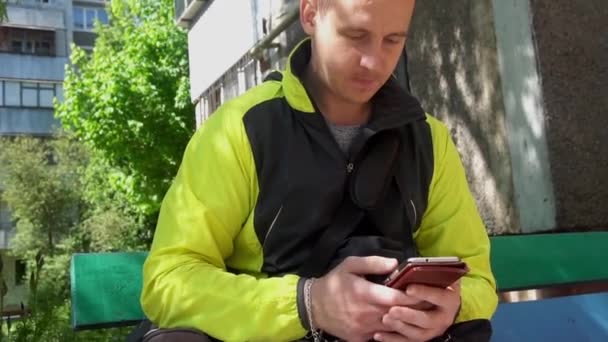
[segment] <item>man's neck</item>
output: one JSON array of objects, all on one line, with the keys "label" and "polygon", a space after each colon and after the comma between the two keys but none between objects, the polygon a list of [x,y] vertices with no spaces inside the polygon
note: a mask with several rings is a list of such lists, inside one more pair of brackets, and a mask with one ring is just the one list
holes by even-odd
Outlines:
[{"label": "man's neck", "polygon": [[350,102],[341,98],[335,94],[328,88],[324,84],[318,76],[317,70],[312,59],[311,60],[304,73],[302,81],[318,107],[325,119],[336,125],[364,125],[369,119],[371,112],[371,103],[362,104]]}]

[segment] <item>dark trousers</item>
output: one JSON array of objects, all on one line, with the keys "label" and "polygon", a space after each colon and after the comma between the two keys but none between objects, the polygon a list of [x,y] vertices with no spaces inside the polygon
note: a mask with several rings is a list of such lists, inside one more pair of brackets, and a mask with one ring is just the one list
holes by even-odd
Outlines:
[{"label": "dark trousers", "polygon": [[188,342],[215,342],[216,340],[195,329],[182,328],[166,329],[160,329],[152,324],[149,320],[144,320],[135,328],[127,338],[127,342],[175,342],[179,341]]}]

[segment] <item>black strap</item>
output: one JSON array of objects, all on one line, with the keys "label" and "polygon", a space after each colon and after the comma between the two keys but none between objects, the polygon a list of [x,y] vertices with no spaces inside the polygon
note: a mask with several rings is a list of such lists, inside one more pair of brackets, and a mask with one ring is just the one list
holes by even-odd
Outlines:
[{"label": "black strap", "polygon": [[[408,186],[405,185],[402,180],[403,177],[395,177],[397,185],[401,194],[404,207],[411,229],[405,235],[405,246],[411,246],[417,250],[413,236],[414,231],[417,229],[417,222],[422,219],[417,217],[418,213],[413,200],[411,198],[409,190],[412,188],[412,183]],[[409,180],[412,177],[404,177]],[[401,171],[401,168],[398,168],[398,171]],[[407,182],[410,183],[411,180]]]},{"label": "black strap", "polygon": [[282,81],[283,76],[281,72],[276,70],[275,70],[271,72],[263,79],[263,82],[270,81]]},{"label": "black strap", "polygon": [[303,277],[318,277],[324,274],[332,259],[336,251],[348,236],[353,233],[364,217],[364,212],[355,206],[348,196],[346,195],[332,222],[325,230],[311,250],[311,255],[300,268],[299,275]]}]

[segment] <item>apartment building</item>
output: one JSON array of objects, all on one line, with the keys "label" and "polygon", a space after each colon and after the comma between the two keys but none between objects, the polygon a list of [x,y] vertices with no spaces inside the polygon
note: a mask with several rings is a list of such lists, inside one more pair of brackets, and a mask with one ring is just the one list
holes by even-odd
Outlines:
[{"label": "apartment building", "polygon": [[[73,43],[87,50],[92,50],[95,40],[95,34],[93,30],[95,22],[108,23],[108,16],[106,10],[107,0],[8,0],[7,9],[8,20],[0,24],[0,136],[11,136],[24,135],[44,137],[50,135],[59,124],[53,114],[53,98],[61,100],[63,96],[64,71],[70,55],[70,45]],[[9,291],[4,298],[3,315],[18,315],[25,305],[27,297],[27,282],[23,278],[25,274],[25,264],[8,255],[11,240],[15,233],[15,225],[6,204],[0,201],[0,253],[3,265],[2,274]]]}]

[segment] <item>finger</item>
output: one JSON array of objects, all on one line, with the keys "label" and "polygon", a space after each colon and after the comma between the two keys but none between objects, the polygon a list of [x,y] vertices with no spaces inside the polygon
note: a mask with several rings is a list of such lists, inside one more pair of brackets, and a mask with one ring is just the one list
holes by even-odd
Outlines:
[{"label": "finger", "polygon": [[384,333],[378,333],[374,334],[374,340],[382,342],[413,342],[413,340],[411,340],[401,335],[394,333],[382,332]]},{"label": "finger", "polygon": [[383,322],[386,327],[392,329],[396,333],[402,336],[408,341],[425,341],[425,338],[427,330],[406,323],[401,321],[388,318],[388,316],[383,317]]},{"label": "finger", "polygon": [[431,311],[422,311],[414,309],[407,307],[393,307],[388,311],[387,315],[389,319],[403,322],[408,324],[414,326],[424,329],[430,329],[433,325],[433,321],[434,313]]},{"label": "finger", "polygon": [[409,296],[402,291],[390,288],[385,286],[365,281],[365,285],[360,293],[364,300],[372,304],[379,305],[386,307],[415,305],[420,302],[419,299]]},{"label": "finger", "polygon": [[418,303],[411,305],[407,305],[407,307],[408,307],[415,310],[425,311],[429,311],[434,309],[438,307],[437,306],[433,304],[426,301],[418,301]]},{"label": "finger", "polygon": [[387,274],[393,271],[398,265],[398,260],[391,258],[387,258],[376,256],[371,256],[367,257],[348,257],[341,263],[347,272],[360,275],[373,274]]},{"label": "finger", "polygon": [[386,315],[387,311],[386,307],[377,306],[373,306],[368,309],[368,316],[367,314],[368,319],[366,319],[364,323],[367,327],[369,331],[375,331],[379,332],[386,331],[386,327],[382,321],[383,317]]},{"label": "finger", "polygon": [[454,301],[456,297],[460,295],[459,291],[457,292],[453,289],[446,289],[422,285],[416,284],[408,286],[406,293],[410,296],[418,299],[424,301],[430,302],[430,303],[438,306],[443,307],[448,303]]}]

